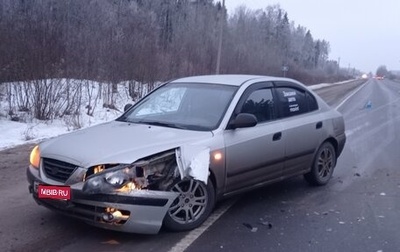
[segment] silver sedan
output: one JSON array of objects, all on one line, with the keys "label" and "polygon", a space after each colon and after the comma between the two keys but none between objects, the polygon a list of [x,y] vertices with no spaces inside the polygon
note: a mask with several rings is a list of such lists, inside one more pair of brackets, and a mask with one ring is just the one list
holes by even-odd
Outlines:
[{"label": "silver sedan", "polygon": [[323,100],[301,83],[291,79],[263,76],[241,75],[210,75],[177,79],[163,84],[124,112],[120,117],[113,121],[57,137],[43,142],[32,150],[27,174],[29,189],[37,203],[54,210],[75,217],[102,228],[135,233],[157,233],[162,226],[172,231],[181,231],[193,229],[201,225],[211,213],[216,202],[226,197],[294,176],[302,175],[312,185],[325,185],[330,180],[338,158],[342,151],[346,140],[344,122],[341,114],[327,105]]}]

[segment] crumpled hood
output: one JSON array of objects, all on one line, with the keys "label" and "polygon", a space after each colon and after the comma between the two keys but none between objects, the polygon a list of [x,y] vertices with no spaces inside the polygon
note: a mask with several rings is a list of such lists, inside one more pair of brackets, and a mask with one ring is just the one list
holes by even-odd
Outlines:
[{"label": "crumpled hood", "polygon": [[212,137],[212,132],[183,130],[165,127],[152,126],[140,124],[112,121],[57,137],[40,144],[40,148],[41,156],[60,160],[78,165],[82,167],[89,167],[94,165],[112,163],[131,163],[141,158],[167,150],[175,148],[187,143],[194,144]]}]

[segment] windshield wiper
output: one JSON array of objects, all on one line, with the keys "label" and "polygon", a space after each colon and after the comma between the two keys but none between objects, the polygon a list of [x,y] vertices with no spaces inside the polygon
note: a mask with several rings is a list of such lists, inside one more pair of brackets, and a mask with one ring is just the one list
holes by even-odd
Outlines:
[{"label": "windshield wiper", "polygon": [[173,123],[164,122],[152,121],[147,121],[144,120],[140,121],[134,121],[134,123],[148,124],[149,125],[158,126],[174,128],[181,129],[187,129],[186,127]]},{"label": "windshield wiper", "polygon": [[141,120],[124,120],[125,122],[132,123],[144,124],[156,126],[167,127],[181,129],[189,130],[204,131],[209,131],[211,130],[209,127],[196,125],[184,125],[166,122],[153,121]]}]

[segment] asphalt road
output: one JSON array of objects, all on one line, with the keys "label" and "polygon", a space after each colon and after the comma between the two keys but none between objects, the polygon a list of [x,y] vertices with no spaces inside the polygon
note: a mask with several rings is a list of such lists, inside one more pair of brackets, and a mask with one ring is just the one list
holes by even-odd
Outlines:
[{"label": "asphalt road", "polygon": [[[400,128],[400,83],[395,83],[388,80],[369,80],[362,86],[358,83],[337,85],[316,91],[331,105],[343,113],[346,125],[347,142],[343,153],[339,160],[332,181],[325,187],[311,187],[299,177],[263,188],[220,203],[215,212],[230,206],[229,210],[223,214],[211,225],[207,227],[202,235],[198,232],[169,233],[162,230],[158,235],[147,235],[127,234],[98,229],[72,219],[66,218],[37,205],[28,192],[28,185],[25,174],[29,152],[32,146],[22,146],[0,152],[0,193],[1,197],[0,212],[0,251],[169,251],[177,244],[181,244],[177,251],[187,247],[186,251],[361,251],[400,251],[400,155],[400,136],[397,132]],[[352,93],[351,98],[344,99]]]}]

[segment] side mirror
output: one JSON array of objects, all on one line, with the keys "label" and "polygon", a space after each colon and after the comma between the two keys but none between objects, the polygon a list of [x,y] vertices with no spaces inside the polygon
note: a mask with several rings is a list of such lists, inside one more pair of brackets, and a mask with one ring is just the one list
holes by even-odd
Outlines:
[{"label": "side mirror", "polygon": [[124,108],[124,112],[125,112],[130,109],[133,105],[129,103],[125,105]]},{"label": "side mirror", "polygon": [[256,117],[252,114],[246,113],[240,113],[232,120],[229,126],[230,129],[243,128],[251,127],[255,126],[258,122]]}]

